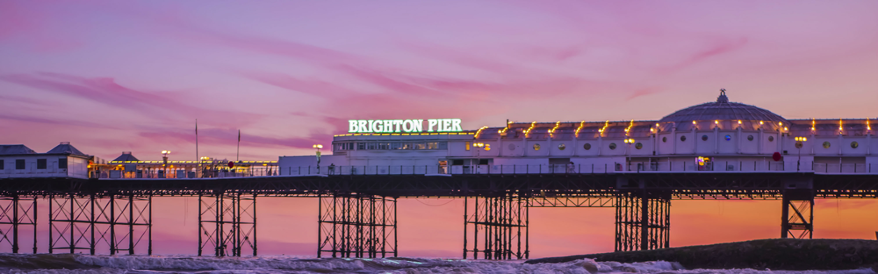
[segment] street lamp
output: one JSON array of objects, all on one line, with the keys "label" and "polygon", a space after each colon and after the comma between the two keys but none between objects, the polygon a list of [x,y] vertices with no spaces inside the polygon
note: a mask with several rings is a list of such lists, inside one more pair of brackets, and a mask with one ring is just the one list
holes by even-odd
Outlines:
[{"label": "street lamp", "polygon": [[486,144],[479,142],[478,143],[474,143],[473,146],[476,147],[477,158],[476,167],[476,171],[478,172],[480,161],[480,149],[486,146],[484,145]]},{"label": "street lamp", "polygon": [[807,138],[805,137],[795,137],[794,140],[796,141],[795,146],[798,150],[798,154],[797,169],[798,172],[800,169],[801,153],[801,149],[803,146],[803,142],[807,141]]},{"label": "street lamp", "polygon": [[167,178],[167,173],[168,155],[172,152],[168,150],[164,150],[160,153],[162,153],[163,157],[162,156],[163,161],[164,177]]},{"label": "street lamp", "polygon": [[627,138],[622,141],[627,144],[626,152],[627,156],[626,162],[628,170],[629,172],[630,170],[630,150],[631,144],[635,142],[636,141],[632,138]]},{"label": "street lamp", "polygon": [[322,144],[314,144],[312,147],[316,149],[317,165],[317,174],[320,174],[320,160],[321,154],[320,149],[323,148]]}]

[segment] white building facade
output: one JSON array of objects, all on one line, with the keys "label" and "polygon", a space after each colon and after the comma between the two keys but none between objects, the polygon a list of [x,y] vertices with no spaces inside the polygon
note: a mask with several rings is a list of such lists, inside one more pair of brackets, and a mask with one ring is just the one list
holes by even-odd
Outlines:
[{"label": "white building facade", "polygon": [[88,168],[90,156],[82,153],[68,143],[62,143],[46,153],[38,153],[23,145],[0,145],[0,178],[47,178],[51,177],[64,178],[75,178],[88,179]]},{"label": "white building facade", "polygon": [[462,130],[454,132],[404,132],[352,133],[336,135],[331,146],[332,154],[320,157],[319,169],[316,155],[279,157],[280,175],[333,174],[377,174],[560,173],[681,172],[803,172],[853,174],[878,173],[878,157],[874,153],[878,146],[871,127],[874,118],[787,119],[763,108],[729,101],[723,89],[716,101],[685,108],[657,120],[646,121],[511,122],[502,127],[485,127],[475,130]]}]

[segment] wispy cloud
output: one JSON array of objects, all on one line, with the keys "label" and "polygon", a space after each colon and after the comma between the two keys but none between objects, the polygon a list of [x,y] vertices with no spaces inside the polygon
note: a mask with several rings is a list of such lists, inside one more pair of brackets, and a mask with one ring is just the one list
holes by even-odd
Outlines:
[{"label": "wispy cloud", "polygon": [[162,95],[162,92],[149,92],[128,87],[117,83],[115,79],[110,77],[96,78],[88,78],[59,73],[42,72],[31,74],[20,74],[0,75],[0,80],[58,94],[80,98],[100,103],[109,106],[131,110],[150,116],[168,113],[194,118],[201,116],[216,116],[243,123],[260,117],[260,115],[238,112],[220,111],[202,108],[186,104],[175,98]]}]

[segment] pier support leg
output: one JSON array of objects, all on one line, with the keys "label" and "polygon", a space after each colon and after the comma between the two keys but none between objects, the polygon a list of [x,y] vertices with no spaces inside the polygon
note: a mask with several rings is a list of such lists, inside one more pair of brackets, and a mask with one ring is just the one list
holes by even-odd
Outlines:
[{"label": "pier support leg", "polygon": [[318,215],[318,258],[327,255],[332,257],[381,258],[398,256],[397,245],[396,199],[391,197],[356,194],[336,194],[319,198]]},{"label": "pier support leg", "polygon": [[[199,255],[209,248],[213,249],[215,256],[243,256],[246,250],[252,252],[253,256],[257,256],[256,239],[256,195],[247,195],[239,193],[219,193],[213,196],[199,196]],[[205,241],[201,241],[204,237]]]},{"label": "pier support leg", "polygon": [[152,226],[151,217],[152,195],[138,196],[131,194],[124,195],[111,195],[102,199],[94,199],[92,203],[94,210],[94,217],[93,227],[96,232],[93,237],[96,237],[95,244],[108,245],[110,255],[125,253],[132,255],[136,254],[139,246],[146,244],[145,248],[138,249],[152,256],[151,230]]},{"label": "pier support leg", "polygon": [[813,213],[814,197],[809,190],[802,191],[788,190],[784,192],[782,200],[782,225],[781,238],[812,239],[813,227]]},{"label": "pier support leg", "polygon": [[92,205],[95,198],[94,196],[82,197],[77,197],[73,195],[59,195],[49,197],[50,214],[49,223],[49,252],[52,253],[56,250],[68,251],[70,253],[74,253],[78,250],[86,250],[90,253],[93,252],[95,243],[93,235],[94,229],[94,209]]},{"label": "pier support leg", "polygon": [[464,258],[471,253],[474,259],[479,259],[480,252],[482,259],[502,260],[523,259],[529,258],[528,229],[528,210],[526,198],[513,194],[494,197],[467,197],[465,204],[465,214],[464,231],[471,231],[472,235],[465,235],[464,244]]},{"label": "pier support leg", "polygon": [[19,253],[20,247],[20,242],[22,226],[29,227],[33,232],[33,253],[36,254],[37,250],[36,224],[37,202],[36,198],[31,199],[27,198],[24,199],[16,194],[10,197],[0,197],[0,248],[8,244],[12,253]]},{"label": "pier support leg", "polygon": [[615,251],[626,251],[660,249],[669,247],[670,223],[670,193],[654,192],[643,190],[619,193],[616,197],[616,228]]}]

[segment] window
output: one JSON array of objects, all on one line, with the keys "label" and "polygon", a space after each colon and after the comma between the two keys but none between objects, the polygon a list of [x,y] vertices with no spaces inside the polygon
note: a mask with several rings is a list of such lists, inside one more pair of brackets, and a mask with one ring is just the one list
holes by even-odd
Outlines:
[{"label": "window", "polygon": [[367,149],[371,150],[375,150],[377,147],[377,143],[369,142],[371,143],[367,143]]},{"label": "window", "polygon": [[851,148],[855,148],[854,149],[858,148],[858,142],[855,141],[851,143]]},{"label": "window", "polygon": [[357,149],[360,150],[365,150],[366,148],[366,144],[364,143],[357,143]]},{"label": "window", "polygon": [[731,140],[731,136],[730,135],[726,135],[725,138],[726,141],[730,141]]},{"label": "window", "polygon": [[707,141],[708,140],[708,136],[707,135],[703,135],[701,139],[704,141]]},{"label": "window", "polygon": [[5,169],[5,165],[4,160],[0,160],[0,170],[1,170]]},{"label": "window", "polygon": [[610,145],[609,143],[609,148],[612,150],[616,149],[617,145],[615,143],[611,143]]},{"label": "window", "polygon": [[585,143],[583,146],[584,149],[586,150],[590,150],[591,146],[591,144],[589,143]]},{"label": "window", "polygon": [[447,150],[447,142],[438,142],[438,149],[443,150]]},{"label": "window", "polygon": [[386,150],[390,149],[390,143],[379,143],[378,145],[378,149],[382,150]]},{"label": "window", "polygon": [[413,145],[413,149],[422,150],[426,149],[427,147],[425,143],[414,143]]},{"label": "window", "polygon": [[390,148],[393,150],[403,149],[403,147],[402,143],[395,142],[390,144]]},{"label": "window", "polygon": [[68,159],[66,158],[59,158],[58,163],[58,168],[60,169],[64,169],[68,168]]},{"label": "window", "polygon": [[662,137],[662,142],[667,142],[667,137]]},{"label": "window", "polygon": [[566,149],[566,145],[562,143],[563,144],[559,144],[558,147],[558,149],[563,151],[564,150]]},{"label": "window", "polygon": [[830,142],[826,141],[821,145],[826,149],[830,148],[831,144]]},{"label": "window", "polygon": [[468,151],[471,149],[471,144],[470,142],[466,142],[465,145],[465,150]]},{"label": "window", "polygon": [[47,159],[37,159],[37,169],[47,169]]},{"label": "window", "polygon": [[686,136],[681,136],[680,139],[681,141],[685,141],[686,140]]},{"label": "window", "polygon": [[438,142],[428,142],[427,145],[427,149],[433,150],[438,149]]},{"label": "window", "polygon": [[774,141],[774,137],[773,136],[769,136],[768,139],[769,142],[773,142]]},{"label": "window", "polygon": [[641,150],[643,146],[642,143],[639,142],[635,144],[635,148],[639,150],[640,148]]},{"label": "window", "polygon": [[479,165],[487,165],[489,164],[489,160],[487,159],[479,159]]},{"label": "window", "polygon": [[540,144],[534,144],[533,147],[534,150],[536,151],[540,150]]},{"label": "window", "polygon": [[754,139],[753,135],[748,135],[747,140],[749,141],[753,141]]},{"label": "window", "polygon": [[16,159],[15,164],[15,169],[20,170],[26,169],[25,168],[25,160],[23,159]]},{"label": "window", "polygon": [[465,161],[461,160],[452,160],[452,165],[463,165],[463,162]]}]

